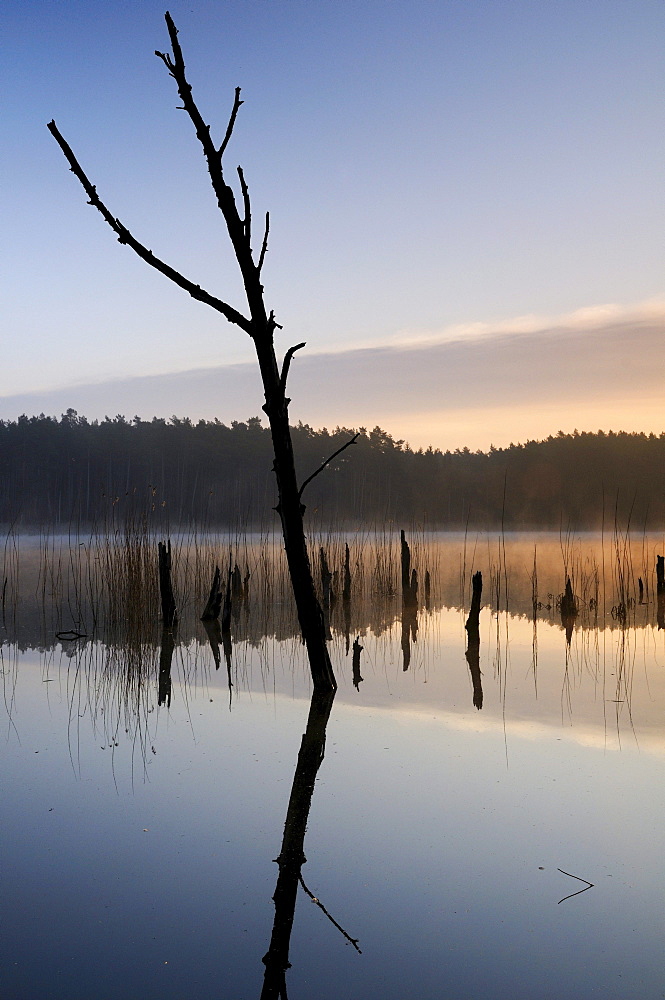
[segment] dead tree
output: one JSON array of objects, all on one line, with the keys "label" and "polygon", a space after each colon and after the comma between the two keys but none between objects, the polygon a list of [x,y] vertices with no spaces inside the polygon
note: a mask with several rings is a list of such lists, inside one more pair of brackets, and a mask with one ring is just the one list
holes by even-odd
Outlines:
[{"label": "dead tree", "polygon": [[191,295],[215,310],[250,337],[254,344],[265,394],[263,409],[268,419],[272,438],[278,497],[276,509],[280,517],[288,565],[301,631],[307,650],[314,687],[318,690],[336,690],[336,684],[328,652],[322,611],[315,592],[304,532],[302,494],[306,485],[328,465],[332,458],[355,440],[349,441],[298,487],[288,415],[289,400],[286,390],[289,368],[295,352],[305,346],[303,342],[288,349],[280,367],[275,353],[274,334],[280,326],[265,304],[262,271],[268,247],[269,217],[267,212],[258,255],[252,248],[252,216],[249,190],[242,168],[237,166],[239,193],[238,200],[224,173],[223,158],[232,135],[241,103],[240,88],[236,88],[234,102],[223,139],[217,146],[193,98],[175,25],[168,11],[165,16],[171,47],[171,53],[155,52],[175,81],[182,106],[191,121],[202,150],[218,206],[223,216],[243,281],[247,306],[247,315],[208,292],[160,259],[134,236],[105,206],[53,120],[47,125],[88,197],[88,203],[97,209],[117,236],[119,243],[127,245],[142,259]]}]

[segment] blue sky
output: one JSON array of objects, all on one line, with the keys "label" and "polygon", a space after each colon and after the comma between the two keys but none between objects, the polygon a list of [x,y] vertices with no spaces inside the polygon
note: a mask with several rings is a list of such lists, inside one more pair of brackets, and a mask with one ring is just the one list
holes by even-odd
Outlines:
[{"label": "blue sky", "polygon": [[[305,339],[312,355],[340,354],[372,382],[377,349],[392,347],[405,390],[416,380],[422,342],[500,338],[515,330],[531,338],[568,328],[569,315],[587,309],[596,337],[601,306],[613,304],[612,321],[648,314],[665,328],[663,126],[665,7],[660,1],[442,0],[438,2],[243,0],[212,2],[171,3],[198,105],[217,136],[223,134],[236,85],[245,99],[227,160],[229,174],[241,162],[250,185],[255,217],[271,212],[271,243],[264,273],[268,305],[284,325],[280,349]],[[251,343],[122,248],[84,197],[45,125],[53,117],[114,214],[159,255],[212,292],[242,308],[242,293],[190,123],[177,107],[174,85],[153,50],[168,48],[163,6],[152,1],[5,0],[0,17],[3,45],[3,217],[7,233],[3,258],[3,363],[0,375],[0,417],[15,417],[17,407],[49,411],[46,401],[88,412],[95,396],[106,412],[210,415],[182,372],[248,362]],[[376,385],[370,394],[378,417],[397,436],[452,447],[465,445],[474,425],[482,448],[482,418],[459,423],[432,389],[417,416],[400,410],[400,391],[382,395]],[[636,401],[645,393],[616,353],[595,413],[584,396],[560,398],[559,425],[608,426],[618,376]],[[338,386],[327,400],[324,364],[311,402],[296,414],[311,423],[358,423],[357,400]],[[499,422],[511,441],[531,436],[528,396],[517,398],[532,376],[528,367],[516,374]],[[466,350],[444,358],[472,400],[481,358]],[[227,420],[260,412],[260,392],[248,389],[247,402],[220,398],[215,412]],[[141,398],[140,377],[166,375],[164,397]],[[660,431],[653,403],[659,387],[650,385],[643,429]],[[656,372],[662,370],[663,352],[651,338]]]}]

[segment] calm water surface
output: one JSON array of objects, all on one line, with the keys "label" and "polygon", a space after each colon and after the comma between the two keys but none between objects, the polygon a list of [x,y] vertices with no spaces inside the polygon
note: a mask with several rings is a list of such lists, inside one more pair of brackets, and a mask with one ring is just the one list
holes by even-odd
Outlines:
[{"label": "calm water surface", "polygon": [[[127,647],[95,638],[56,641],[47,623],[40,643],[21,630],[21,604],[5,627],[3,645],[2,828],[3,832],[0,996],[9,1000],[147,998],[253,998],[286,995],[278,975],[266,978],[265,956],[274,937],[289,949],[284,979],[290,1000],[321,998],[659,998],[665,996],[663,843],[665,734],[665,635],[648,604],[620,628],[609,612],[593,626],[582,614],[567,635],[553,608],[532,617],[486,605],[480,615],[481,710],[466,656],[465,612],[445,595],[439,572],[429,611],[420,607],[406,671],[403,621],[397,598],[385,600],[375,621],[352,622],[363,646],[357,689],[344,633],[333,623],[331,649],[340,686],[326,726],[320,708],[311,715],[307,668],[296,637],[248,636],[249,622],[234,621],[230,672],[216,664],[203,626],[184,623],[172,657],[170,703],[159,705],[160,641]],[[310,806],[294,914],[274,902],[289,799]],[[516,570],[510,581],[517,605],[521,586]]]}]

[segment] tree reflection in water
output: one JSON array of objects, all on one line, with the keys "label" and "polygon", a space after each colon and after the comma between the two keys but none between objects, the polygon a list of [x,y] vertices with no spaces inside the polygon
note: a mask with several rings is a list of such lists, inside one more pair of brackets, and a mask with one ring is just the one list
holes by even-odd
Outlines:
[{"label": "tree reflection in water", "polygon": [[307,888],[303,881],[301,871],[306,859],[304,852],[304,841],[316,777],[324,756],[327,725],[335,696],[334,692],[313,692],[306,729],[303,735],[289,801],[280,853],[275,860],[280,868],[274,895],[275,913],[269,949],[263,958],[265,969],[261,1000],[287,1000],[286,973],[290,967],[289,956],[290,941],[299,884],[354,947],[359,951],[357,940],[351,938]]}]

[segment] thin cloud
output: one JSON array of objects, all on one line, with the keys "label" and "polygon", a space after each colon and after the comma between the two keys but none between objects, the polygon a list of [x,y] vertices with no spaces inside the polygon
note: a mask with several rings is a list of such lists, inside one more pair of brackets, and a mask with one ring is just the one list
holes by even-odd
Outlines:
[{"label": "thin cloud", "polygon": [[[558,428],[664,430],[660,417],[665,380],[665,301],[655,300],[630,308],[606,305],[577,311],[552,323],[525,317],[491,327],[479,323],[437,339],[324,353],[297,354],[290,374],[291,416],[315,426],[381,426],[416,445],[487,447],[557,432]],[[0,399],[0,417],[14,419],[21,413],[61,413],[70,406],[92,419],[122,413],[129,417],[180,416],[228,421],[260,413],[263,396],[256,364],[248,363],[73,387]]]},{"label": "thin cloud", "polygon": [[620,323],[665,322],[665,298],[655,297],[636,304],[628,305],[608,303],[585,307],[567,313],[554,316],[527,314],[494,322],[476,322],[450,325],[438,331],[402,330],[388,341],[385,346],[429,346],[463,340],[490,339],[508,334],[532,334],[571,329],[581,332],[595,330],[605,325]]}]

